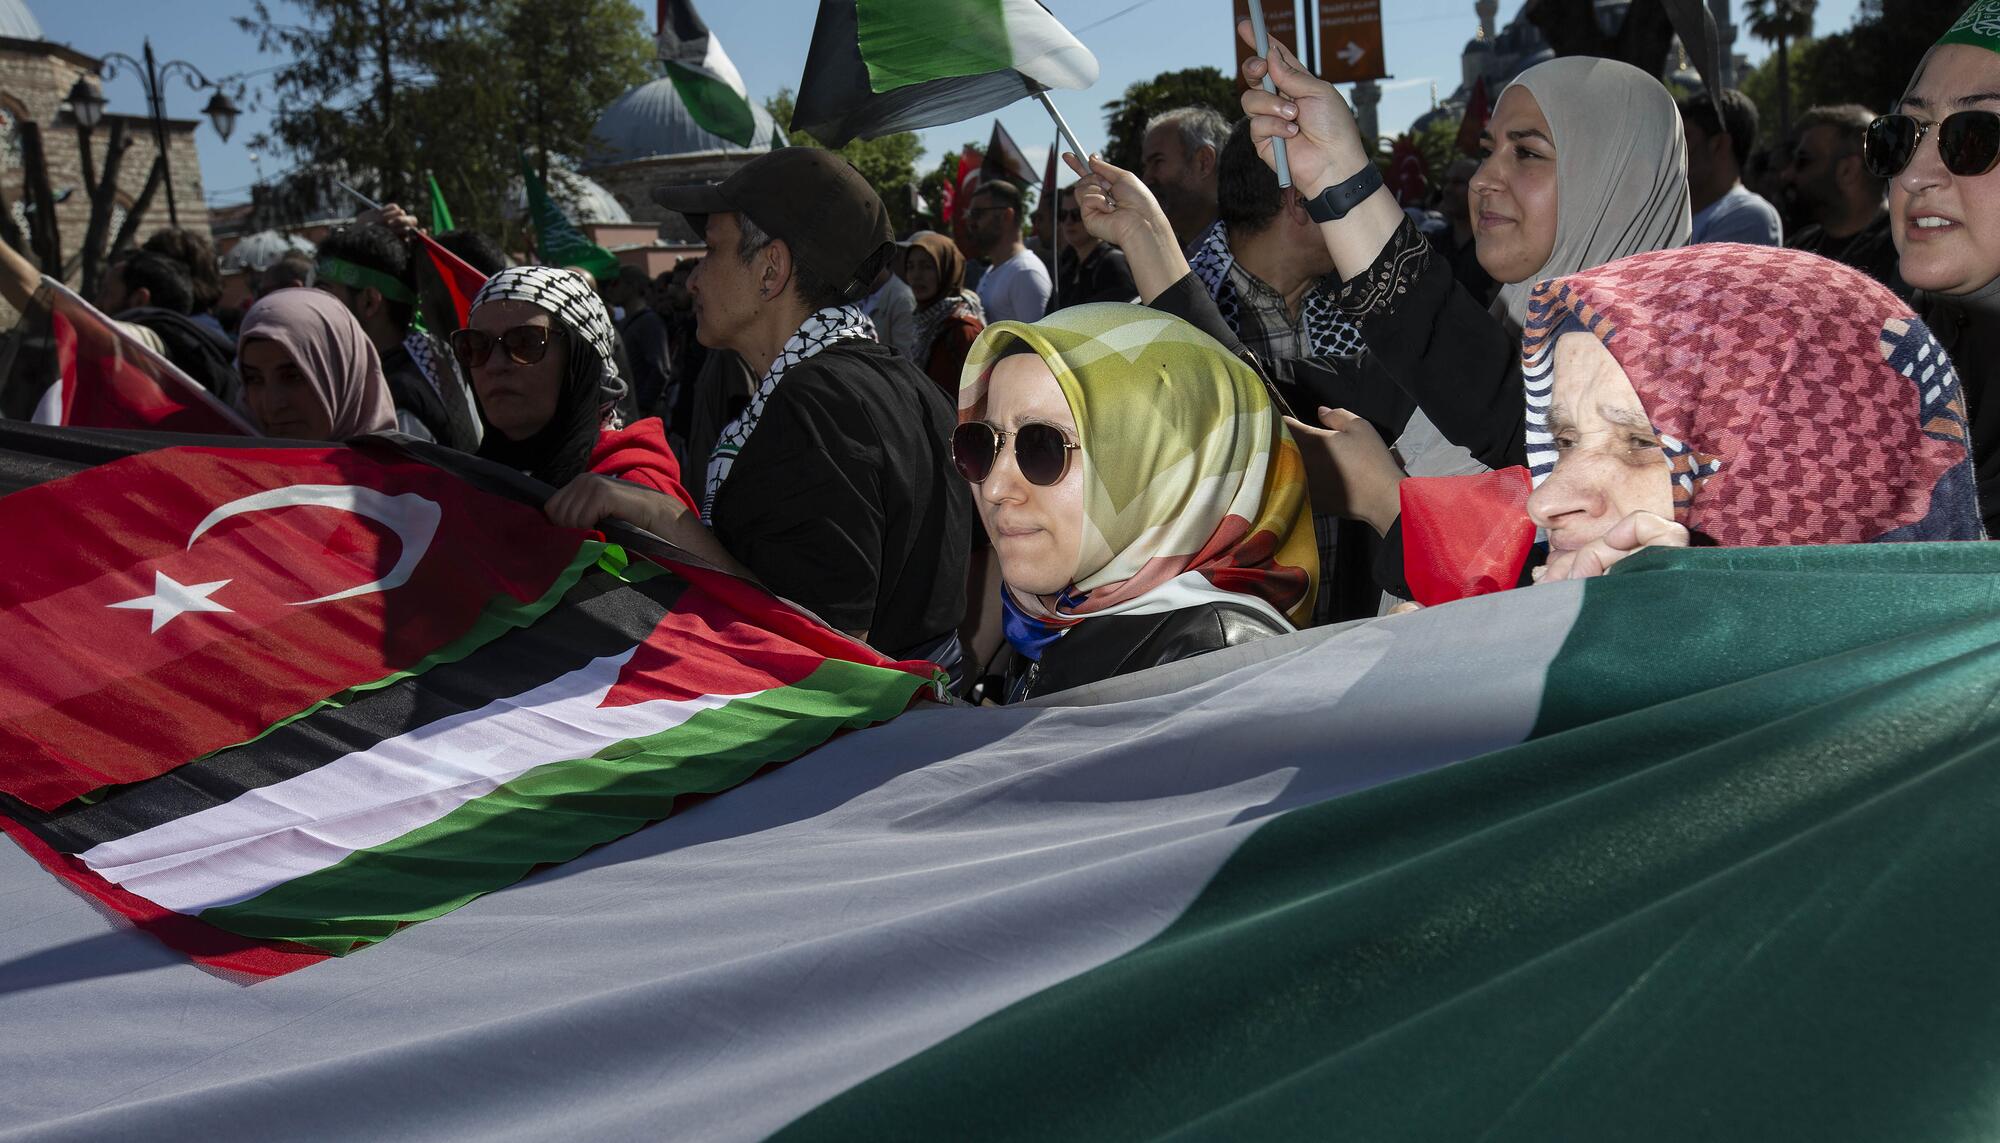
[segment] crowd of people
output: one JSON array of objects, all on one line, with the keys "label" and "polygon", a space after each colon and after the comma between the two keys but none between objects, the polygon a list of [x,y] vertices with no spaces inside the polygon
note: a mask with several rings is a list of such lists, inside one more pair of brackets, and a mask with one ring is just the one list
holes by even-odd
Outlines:
[{"label": "crowd of people", "polygon": [[[1147,124],[1138,172],[1067,154],[1076,177],[1031,249],[1022,187],[990,179],[959,206],[959,231],[894,234],[882,199],[837,153],[790,147],[751,159],[722,183],[658,188],[654,197],[705,237],[707,253],[654,280],[630,268],[607,282],[567,268],[512,264],[492,241],[464,231],[437,238],[489,277],[461,329],[415,267],[412,217],[392,205],[263,270],[247,313],[222,315],[214,255],[202,238],[173,230],[111,260],[95,304],[270,435],[332,441],[393,430],[486,458],[549,485],[548,515],[567,527],[623,520],[767,587],[892,658],[935,662],[972,701],[1011,702],[1315,625],[1602,573],[1644,548],[1984,539],[2000,510],[2000,150],[2000,0],[1979,0],[1924,59],[1896,108],[1814,107],[1799,117],[1788,163],[1759,170],[1756,107],[1735,90],[1675,99],[1656,77],[1610,59],[1558,58],[1526,69],[1498,95],[1477,157],[1449,167],[1436,212],[1408,209],[1389,192],[1348,104],[1277,43],[1244,64],[1240,119],[1182,107]],[[0,292],[24,307],[40,276],[6,250]]]}]

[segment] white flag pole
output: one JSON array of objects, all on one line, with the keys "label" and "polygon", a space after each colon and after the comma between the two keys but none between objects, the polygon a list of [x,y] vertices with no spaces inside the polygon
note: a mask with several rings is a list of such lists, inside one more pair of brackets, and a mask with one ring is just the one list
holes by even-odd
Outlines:
[{"label": "white flag pole", "polygon": [[[1058,216],[1058,197],[1055,182],[1059,177],[1060,167],[1053,163],[1047,163],[1044,167],[1052,172],[1051,184],[1043,189],[1049,200],[1049,214],[1050,218],[1049,239],[1051,246],[1051,293],[1047,310],[1052,311],[1060,305],[1060,258],[1064,245],[1060,237],[1060,222]],[[1060,131],[1058,137],[1052,144],[1052,148],[1060,150]]]},{"label": "white flag pole", "polygon": [[1062,138],[1067,141],[1072,151],[1081,160],[1087,160],[1089,155],[1077,140],[1070,128],[1045,91],[1037,91],[1035,96],[1053,120]]},{"label": "white flag pole", "polygon": [[[1261,85],[1265,91],[1275,94],[1276,90],[1269,67],[1270,53],[1268,34],[1260,0],[1249,0],[1248,5],[1257,53],[1266,60],[1267,70]],[[1272,137],[1276,178],[1281,189],[1292,185],[1288,164],[1286,144],[1284,138]]]}]

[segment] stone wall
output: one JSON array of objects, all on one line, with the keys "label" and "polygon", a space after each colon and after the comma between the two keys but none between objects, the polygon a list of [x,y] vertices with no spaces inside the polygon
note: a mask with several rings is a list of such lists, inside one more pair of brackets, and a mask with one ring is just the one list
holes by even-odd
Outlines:
[{"label": "stone wall", "polygon": [[[0,37],[0,152],[0,192],[18,223],[25,218],[26,181],[16,124],[25,120],[40,124],[52,192],[59,197],[69,190],[68,199],[57,204],[56,215],[66,263],[76,261],[89,222],[90,200],[83,179],[79,133],[66,108],[68,92],[80,76],[99,74],[99,61],[62,45]],[[144,107],[127,109],[137,114],[106,113],[91,135],[91,153],[100,179],[114,123],[122,120],[129,143],[120,167],[116,202],[128,209],[139,197],[159,150]],[[168,120],[168,160],[181,227],[208,234],[208,218],[192,120]],[[157,190],[134,237],[135,243],[170,225],[165,185]],[[202,97],[170,80],[169,99],[194,100]],[[114,230],[123,217],[123,209],[113,212]],[[67,275],[72,286],[80,279],[80,271]]]}]

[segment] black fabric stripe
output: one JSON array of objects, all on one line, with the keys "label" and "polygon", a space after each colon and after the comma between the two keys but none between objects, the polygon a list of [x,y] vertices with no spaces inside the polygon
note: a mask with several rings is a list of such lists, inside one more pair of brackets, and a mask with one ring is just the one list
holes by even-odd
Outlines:
[{"label": "black fabric stripe", "polygon": [[466,658],[364,694],[345,707],[324,709],[253,742],[183,766],[155,778],[118,788],[93,805],[70,804],[47,814],[0,794],[0,809],[58,850],[71,854],[227,802],[248,790],[275,784],[378,742],[524,691],[604,656],[619,653],[647,636],[686,587],[677,577],[662,576],[631,586],[603,572],[590,572],[566,598],[533,626],[505,634]]}]

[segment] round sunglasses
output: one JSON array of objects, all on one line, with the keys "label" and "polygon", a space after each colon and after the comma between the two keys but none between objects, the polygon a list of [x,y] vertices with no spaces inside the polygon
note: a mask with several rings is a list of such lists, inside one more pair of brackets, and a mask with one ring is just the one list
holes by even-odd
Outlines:
[{"label": "round sunglasses", "polygon": [[1935,128],[1940,159],[1947,170],[1955,176],[1970,177],[1987,173],[2000,159],[2000,114],[1984,110],[1958,111],[1935,123],[1921,122],[1912,116],[1901,114],[1881,115],[1871,123],[1863,138],[1864,166],[1877,178],[1891,178],[1902,172],[1912,160],[1924,136]]},{"label": "round sunglasses", "polygon": [[513,362],[523,365],[533,365],[544,359],[553,336],[561,331],[548,326],[523,325],[510,328],[497,336],[476,329],[466,328],[453,332],[449,339],[453,354],[467,370],[484,365],[488,360],[497,342]]},{"label": "round sunglasses", "polygon": [[954,465],[960,475],[970,483],[981,484],[990,474],[1001,450],[1012,437],[1016,464],[1022,476],[1032,484],[1044,487],[1057,485],[1066,475],[1070,462],[1070,453],[1080,449],[1080,445],[1069,443],[1055,426],[1041,423],[1028,423],[1011,433],[1002,431],[987,422],[965,422],[955,429],[951,440]]}]

